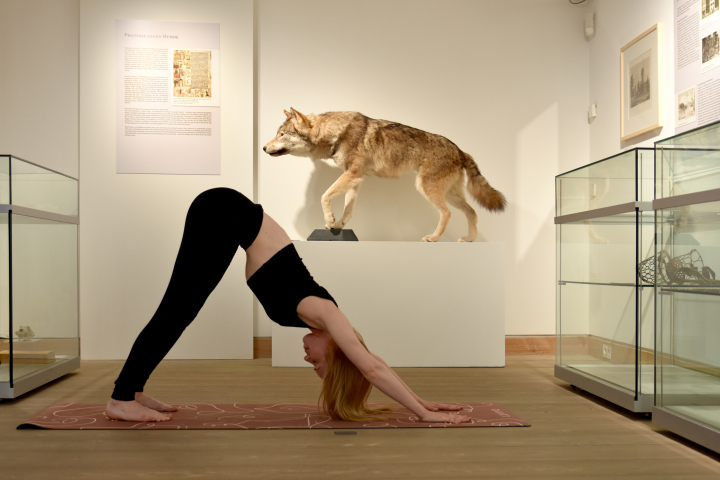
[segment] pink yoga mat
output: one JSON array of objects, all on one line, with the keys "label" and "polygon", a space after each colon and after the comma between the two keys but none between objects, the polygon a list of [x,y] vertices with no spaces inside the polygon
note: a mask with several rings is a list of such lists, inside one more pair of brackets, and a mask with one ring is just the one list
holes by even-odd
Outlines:
[{"label": "pink yoga mat", "polygon": [[399,405],[388,405],[393,411],[381,415],[384,420],[375,422],[361,422],[333,421],[314,404],[178,404],[179,411],[173,413],[173,419],[165,422],[130,422],[111,420],[105,416],[105,404],[83,404],[58,402],[20,425],[18,429],[40,428],[45,429],[103,429],[136,430],[161,429],[176,430],[201,429],[344,429],[379,428],[449,428],[527,426],[531,425],[495,403],[465,403],[460,413],[474,418],[471,423],[453,424],[420,422],[415,415]]}]

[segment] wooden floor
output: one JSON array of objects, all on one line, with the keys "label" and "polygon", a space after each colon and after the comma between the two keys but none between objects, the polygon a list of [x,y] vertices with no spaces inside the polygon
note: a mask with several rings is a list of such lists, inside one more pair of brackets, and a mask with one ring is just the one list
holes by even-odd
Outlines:
[{"label": "wooden floor", "polygon": [[[464,369],[396,369],[402,378],[421,396],[440,401],[496,401],[534,425],[529,428],[358,430],[358,436],[335,436],[332,431],[68,431],[16,430],[16,425],[55,401],[105,402],[122,362],[84,361],[80,370],[18,399],[0,404],[0,477],[4,479],[183,479],[188,478],[380,479],[384,478],[421,479],[458,478],[564,479],[624,477],[628,479],[720,479],[720,456],[654,426],[646,416],[629,413],[553,378],[553,355],[508,355],[506,368]],[[165,361],[152,376],[147,392],[170,402],[315,402],[320,384],[311,369],[271,368],[269,359],[239,361]],[[383,402],[385,397],[374,393],[373,401]]]}]

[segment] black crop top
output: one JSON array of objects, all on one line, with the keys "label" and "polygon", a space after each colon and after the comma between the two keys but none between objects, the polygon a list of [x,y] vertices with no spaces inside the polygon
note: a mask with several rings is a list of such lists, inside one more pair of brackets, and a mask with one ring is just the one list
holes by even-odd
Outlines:
[{"label": "black crop top", "polygon": [[316,283],[300,257],[294,245],[290,244],[279,251],[256,271],[246,282],[260,302],[271,320],[282,326],[304,328],[311,328],[297,316],[297,306],[305,297],[314,296],[330,300],[337,306],[336,302],[326,289]]}]

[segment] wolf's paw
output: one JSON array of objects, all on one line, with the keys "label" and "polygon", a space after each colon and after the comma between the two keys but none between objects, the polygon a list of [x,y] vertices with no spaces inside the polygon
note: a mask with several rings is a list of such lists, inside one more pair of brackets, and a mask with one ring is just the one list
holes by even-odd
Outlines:
[{"label": "wolf's paw", "polygon": [[336,222],[335,218],[333,214],[332,214],[325,216],[325,222],[326,222],[325,227],[326,229],[330,229],[337,228],[334,226]]},{"label": "wolf's paw", "polygon": [[420,240],[423,242],[437,242],[439,239],[440,238],[433,235],[427,235]]},{"label": "wolf's paw", "polygon": [[346,222],[339,221],[335,221],[333,216],[333,222],[327,222],[325,226],[326,229],[341,229],[345,226]]},{"label": "wolf's paw", "polygon": [[476,237],[467,236],[465,237],[461,237],[459,240],[458,238],[458,242],[474,242],[474,241]]}]

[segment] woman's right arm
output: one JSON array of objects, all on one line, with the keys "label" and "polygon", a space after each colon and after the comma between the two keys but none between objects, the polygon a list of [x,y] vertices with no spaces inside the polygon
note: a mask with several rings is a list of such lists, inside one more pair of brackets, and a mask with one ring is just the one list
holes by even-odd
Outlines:
[{"label": "woman's right arm", "polygon": [[446,410],[447,411],[460,411],[463,407],[460,405],[443,403],[431,402],[424,400],[415,394],[410,388],[397,374],[392,368],[388,366],[383,359],[370,351],[370,355],[374,357],[377,360],[383,363],[393,374],[397,379],[418,402],[426,409],[430,411]]},{"label": "woman's right arm", "polygon": [[440,422],[455,423],[468,422],[472,419],[467,416],[430,411],[423,406],[385,363],[369,353],[358,340],[348,319],[332,302],[315,297],[307,297],[298,306],[298,313],[301,319],[313,327],[327,331],[342,351],[372,385],[417,415],[420,420],[426,422]]}]

